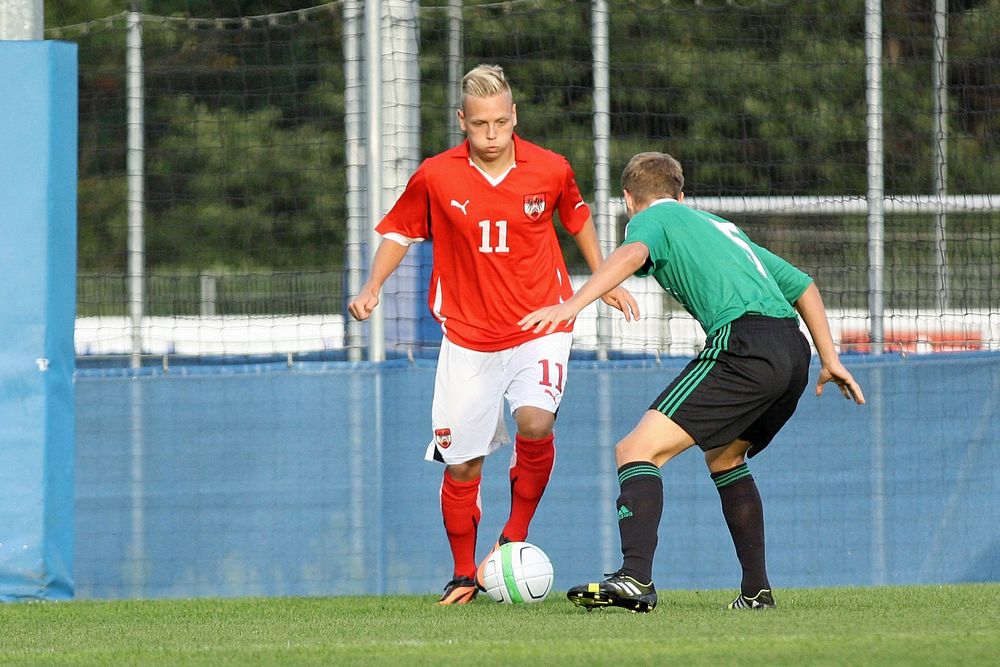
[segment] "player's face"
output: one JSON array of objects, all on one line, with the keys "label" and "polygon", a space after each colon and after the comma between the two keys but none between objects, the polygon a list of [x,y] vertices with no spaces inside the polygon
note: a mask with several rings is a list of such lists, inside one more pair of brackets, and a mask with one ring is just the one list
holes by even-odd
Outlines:
[{"label": "player's face", "polygon": [[486,163],[503,163],[511,161],[513,156],[513,132],[516,125],[516,108],[509,93],[505,92],[491,97],[465,97],[464,108],[458,112],[459,124],[469,140],[471,156],[476,161]]}]

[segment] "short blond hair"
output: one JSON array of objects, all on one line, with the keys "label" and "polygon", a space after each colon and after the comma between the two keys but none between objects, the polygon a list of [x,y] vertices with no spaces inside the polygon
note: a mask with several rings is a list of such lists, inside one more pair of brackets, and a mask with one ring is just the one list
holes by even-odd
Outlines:
[{"label": "short blond hair", "polygon": [[506,92],[511,94],[511,89],[502,68],[497,65],[481,64],[471,70],[462,79],[463,107],[465,98],[470,96],[479,98],[490,97]]},{"label": "short blond hair", "polygon": [[637,204],[645,204],[662,197],[671,197],[676,199],[683,190],[684,182],[683,170],[679,162],[669,154],[657,152],[644,152],[635,155],[631,158],[622,173],[622,189],[628,191]]}]

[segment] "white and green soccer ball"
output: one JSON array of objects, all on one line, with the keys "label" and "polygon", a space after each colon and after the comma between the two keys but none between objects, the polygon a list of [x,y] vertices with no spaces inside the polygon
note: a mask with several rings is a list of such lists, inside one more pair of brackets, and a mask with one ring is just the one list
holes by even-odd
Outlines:
[{"label": "white and green soccer ball", "polygon": [[543,601],[552,589],[553,581],[553,567],[547,555],[538,547],[526,542],[512,542],[502,545],[491,554],[484,567],[483,581],[487,594],[495,601],[506,604],[516,604],[535,603]]}]

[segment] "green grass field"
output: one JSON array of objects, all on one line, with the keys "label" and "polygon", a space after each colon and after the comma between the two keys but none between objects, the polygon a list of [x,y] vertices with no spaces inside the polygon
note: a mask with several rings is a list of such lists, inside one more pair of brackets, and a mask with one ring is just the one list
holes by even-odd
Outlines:
[{"label": "green grass field", "polygon": [[647,616],[616,609],[586,612],[573,606],[556,592],[544,604],[516,607],[496,605],[483,596],[466,607],[437,607],[432,596],[308,598],[260,598],[0,604],[0,664],[23,665],[410,665],[453,664],[476,665],[662,665],[774,664],[795,665],[992,665],[1000,663],[1000,584],[784,590],[777,592],[778,610],[740,613],[724,609],[731,591],[661,591],[660,606]]}]

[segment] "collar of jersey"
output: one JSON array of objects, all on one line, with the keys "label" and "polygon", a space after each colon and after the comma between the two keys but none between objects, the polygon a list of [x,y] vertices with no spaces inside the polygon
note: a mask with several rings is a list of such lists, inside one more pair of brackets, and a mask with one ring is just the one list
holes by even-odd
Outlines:
[{"label": "collar of jersey", "polygon": [[460,155],[466,159],[470,167],[475,169],[494,187],[499,186],[517,165],[517,163],[525,161],[523,157],[518,157],[523,155],[523,151],[518,149],[521,145],[516,135],[512,135],[512,139],[514,143],[515,157],[514,162],[497,177],[492,176],[485,171],[472,160],[468,139],[463,143]]},{"label": "collar of jersey", "polygon": [[647,208],[660,204],[664,203],[673,202],[677,202],[676,198],[667,197],[663,197],[665,198],[660,198],[655,200],[651,202]]},{"label": "collar of jersey", "polygon": [[491,175],[474,162],[470,157],[468,160],[468,164],[475,169],[494,187],[498,187],[517,166],[516,161],[513,163],[499,175],[495,177]]}]

